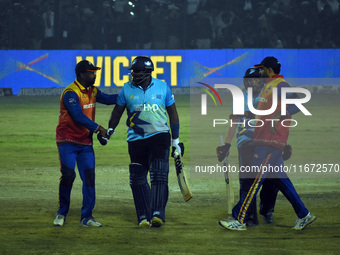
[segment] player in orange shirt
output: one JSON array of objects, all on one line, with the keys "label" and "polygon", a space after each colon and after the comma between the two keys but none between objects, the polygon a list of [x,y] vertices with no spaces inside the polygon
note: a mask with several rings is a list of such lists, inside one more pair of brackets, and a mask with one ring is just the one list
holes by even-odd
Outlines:
[{"label": "player in orange shirt", "polygon": [[75,70],[77,79],[64,90],[60,99],[60,107],[59,122],[56,131],[56,140],[58,148],[61,170],[61,176],[59,186],[59,209],[53,223],[56,226],[63,226],[70,206],[70,197],[72,186],[76,176],[75,169],[77,163],[79,174],[83,182],[82,193],[83,191],[83,205],[81,209],[81,226],[87,226],[100,227],[103,225],[93,219],[92,212],[95,205],[95,157],[93,147],[93,133],[98,133],[98,138],[102,145],[106,144],[109,137],[107,130],[95,122],[95,114],[96,102],[111,105],[116,103],[117,99],[117,95],[109,95],[101,92],[100,90],[93,86],[96,78],[96,71],[100,70],[100,67],[96,67],[86,59],[77,64]]}]

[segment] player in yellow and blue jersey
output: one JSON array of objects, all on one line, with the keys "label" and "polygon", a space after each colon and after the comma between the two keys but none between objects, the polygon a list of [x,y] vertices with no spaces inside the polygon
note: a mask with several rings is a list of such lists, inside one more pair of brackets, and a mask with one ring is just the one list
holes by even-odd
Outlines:
[{"label": "player in yellow and blue jersey", "polygon": [[61,175],[59,185],[59,207],[56,217],[52,223],[56,226],[63,226],[70,208],[71,190],[76,177],[75,166],[77,165],[78,170],[83,183],[82,191],[83,195],[83,204],[81,210],[81,226],[90,227],[102,227],[101,223],[94,220],[92,213],[95,205],[95,156],[93,146],[93,133],[97,133],[98,140],[104,145],[107,141],[107,130],[95,121],[96,103],[111,105],[115,104],[117,100],[117,94],[109,95],[102,92],[94,86],[97,71],[102,68],[95,66],[87,60],[82,60],[76,66],[75,71],[78,78],[64,90],[60,99],[60,107],[59,122],[56,131],[56,140],[59,154]]}]

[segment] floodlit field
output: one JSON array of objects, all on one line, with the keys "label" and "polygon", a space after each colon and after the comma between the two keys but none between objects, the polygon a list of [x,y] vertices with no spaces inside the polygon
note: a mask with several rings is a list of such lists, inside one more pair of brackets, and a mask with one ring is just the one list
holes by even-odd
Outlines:
[{"label": "floodlit field", "polygon": [[[161,229],[139,229],[137,224],[131,191],[129,186],[128,169],[129,160],[126,141],[125,113],[112,140],[104,148],[95,139],[96,165],[96,183],[97,201],[94,213],[95,219],[103,223],[103,229],[83,228],[79,226],[80,209],[82,201],[80,179],[77,175],[72,192],[70,212],[63,228],[57,228],[52,225],[57,209],[59,170],[59,163],[57,149],[55,142],[55,128],[57,124],[59,111],[59,97],[0,97],[0,151],[1,155],[0,176],[0,254],[338,254],[340,249],[340,171],[337,178],[330,179],[318,178],[292,179],[297,190],[308,209],[317,216],[317,220],[303,231],[295,231],[291,229],[295,222],[296,216],[290,204],[280,192],[276,205],[273,225],[265,224],[260,216],[260,225],[241,232],[235,232],[222,229],[218,224],[219,219],[227,219],[225,187],[224,179],[208,178],[190,178],[190,184],[195,197],[188,202],[184,202],[179,190],[174,168],[172,163],[169,179],[170,195],[167,210],[167,222]],[[338,94],[312,94],[312,100],[306,105],[314,116],[310,117],[299,114],[296,118],[301,124],[292,131],[288,142],[293,145],[293,155],[289,162],[297,164],[318,163],[329,163],[340,164],[340,137],[339,133],[340,121],[340,99]],[[187,145],[184,160],[186,166],[190,166],[190,104],[188,96],[176,96],[176,102],[181,122],[181,140]],[[106,126],[113,107],[97,104],[97,122]],[[237,153],[234,145],[229,159],[231,163],[237,164]],[[238,180],[233,180],[234,194],[238,194]]]}]

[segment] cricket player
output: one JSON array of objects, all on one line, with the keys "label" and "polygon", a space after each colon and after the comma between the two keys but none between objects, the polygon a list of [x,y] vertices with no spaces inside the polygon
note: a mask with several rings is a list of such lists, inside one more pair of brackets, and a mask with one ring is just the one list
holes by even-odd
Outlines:
[{"label": "cricket player", "polygon": [[[237,144],[239,159],[239,165],[240,169],[243,167],[250,166],[255,147],[253,140],[254,130],[254,126],[249,125],[249,121],[256,117],[249,111],[247,102],[248,94],[247,88],[252,87],[253,106],[257,108],[259,97],[264,85],[264,80],[261,76],[259,68],[250,68],[246,70],[243,80],[245,89],[244,93],[245,105],[245,115],[241,116],[231,115],[230,118],[234,123],[243,123],[241,124],[235,124],[228,128],[225,140],[225,145],[221,146],[218,146],[216,150],[219,162],[223,161],[229,154],[232,139],[237,130]],[[273,213],[278,190],[278,189],[271,184],[270,180],[266,180],[265,184],[262,186],[261,195],[261,207],[260,214],[262,214],[266,223],[273,223],[273,218],[272,211]],[[241,198],[246,196],[253,182],[255,177],[250,173],[240,171],[239,177],[240,189],[240,196]],[[249,208],[245,221],[247,226],[253,226],[258,224],[256,197],[254,197],[253,202]]]},{"label": "cricket player", "polygon": [[81,220],[80,225],[87,227],[102,227],[101,223],[94,220],[92,214],[95,204],[95,157],[93,147],[93,133],[98,133],[98,138],[102,144],[106,144],[108,138],[107,134],[107,130],[95,122],[95,116],[96,102],[108,105],[112,105],[116,103],[118,95],[108,95],[93,86],[96,78],[96,71],[100,70],[100,67],[96,67],[87,60],[82,60],[76,66],[75,70],[77,79],[63,91],[60,100],[60,107],[59,122],[56,129],[56,140],[58,148],[61,170],[61,176],[59,186],[59,209],[53,223],[56,226],[63,226],[70,207],[70,198],[72,186],[76,176],[75,169],[76,163],[83,184],[82,188],[83,196],[83,205],[81,209]]},{"label": "cricket player", "polygon": [[[284,195],[291,204],[297,216],[297,220],[293,229],[298,230],[302,230],[317,218],[305,207],[288,176],[284,171],[272,172],[264,171],[264,167],[272,166],[273,167],[277,166],[283,170],[283,161],[282,152],[287,142],[289,131],[289,127],[283,126],[281,122],[269,122],[264,120],[269,119],[290,119],[292,115],[300,111],[294,104],[287,107],[287,116],[281,116],[281,89],[284,87],[290,87],[291,85],[285,81],[283,75],[279,75],[281,69],[281,65],[275,57],[265,57],[260,64],[253,66],[261,69],[261,76],[267,78],[267,82],[260,95],[258,106],[258,110],[266,110],[271,108],[272,104],[272,98],[273,88],[278,88],[278,97],[276,110],[272,114],[266,115],[259,115],[255,118],[261,120],[266,124],[260,127],[255,127],[254,134],[255,152],[252,161],[252,166],[257,166],[259,170],[257,175],[246,197],[241,197],[239,201],[232,210],[233,219],[225,221],[222,220],[218,223],[223,227],[230,230],[246,230],[246,225],[244,221],[247,214],[247,211],[255,198],[259,189],[267,177],[271,177],[274,184]],[[293,98],[298,96],[294,93],[292,93],[285,96],[288,98]]]},{"label": "cricket player", "polygon": [[[144,226],[161,227],[165,222],[165,210],[168,199],[168,181],[169,167],[170,135],[169,130],[171,130],[173,148],[179,153],[183,155],[184,151],[184,144],[179,142],[179,132],[180,128],[178,115],[175,104],[175,100],[169,87],[166,83],[151,76],[154,66],[150,58],[145,56],[138,56],[133,61],[129,70],[131,70],[131,80],[124,85],[119,94],[116,106],[112,112],[108,128],[115,129],[125,109],[127,109],[127,119],[126,124],[128,128],[127,136],[128,148],[131,162],[129,166],[130,180],[130,185],[132,192],[139,226]],[[150,175],[151,189],[147,179],[147,175],[150,171]],[[168,115],[170,120],[170,129],[167,124],[168,120]]]}]

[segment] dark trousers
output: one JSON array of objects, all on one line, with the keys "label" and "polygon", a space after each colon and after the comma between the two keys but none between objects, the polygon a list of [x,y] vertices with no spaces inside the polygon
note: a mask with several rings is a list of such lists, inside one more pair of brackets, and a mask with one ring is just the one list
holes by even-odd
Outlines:
[{"label": "dark trousers", "polygon": [[128,143],[128,147],[131,163],[139,163],[148,170],[149,170],[152,162],[156,159],[162,159],[169,160],[170,138],[170,133],[161,133],[142,140],[133,141]]},{"label": "dark trousers", "polygon": [[[130,168],[130,186],[132,190],[138,221],[139,222],[145,219],[151,220],[153,216],[162,219],[165,223],[165,209],[168,199],[168,185],[169,163],[170,139],[170,133],[160,133],[149,138],[128,143],[128,147],[131,161]],[[151,188],[147,180],[147,175],[149,171],[150,176]]]},{"label": "dark trousers", "polygon": [[270,180],[275,187],[286,197],[293,207],[295,212],[299,218],[303,218],[308,214],[308,210],[302,202],[293,185],[288,177],[286,172],[282,171],[269,173],[268,171],[265,171],[265,167],[276,166],[280,168],[283,166],[282,151],[273,147],[265,146],[256,146],[253,159],[251,165],[258,167],[259,171],[251,187],[250,188],[246,197],[241,197],[238,203],[234,206],[232,214],[234,218],[238,219],[239,223],[244,223],[249,207],[256,196],[260,188],[266,180],[273,179]]},{"label": "dark trousers", "polygon": [[[260,194],[260,214],[264,215],[272,211],[273,213],[278,191],[278,188],[273,185],[273,180],[268,178],[264,182]],[[239,178],[240,186],[240,198],[245,198],[254,182],[256,175],[255,173],[240,172]],[[251,166],[255,150],[255,145],[239,148],[239,167]],[[254,197],[247,211],[247,214],[244,221],[249,225],[258,225],[257,208],[256,197]]]}]

